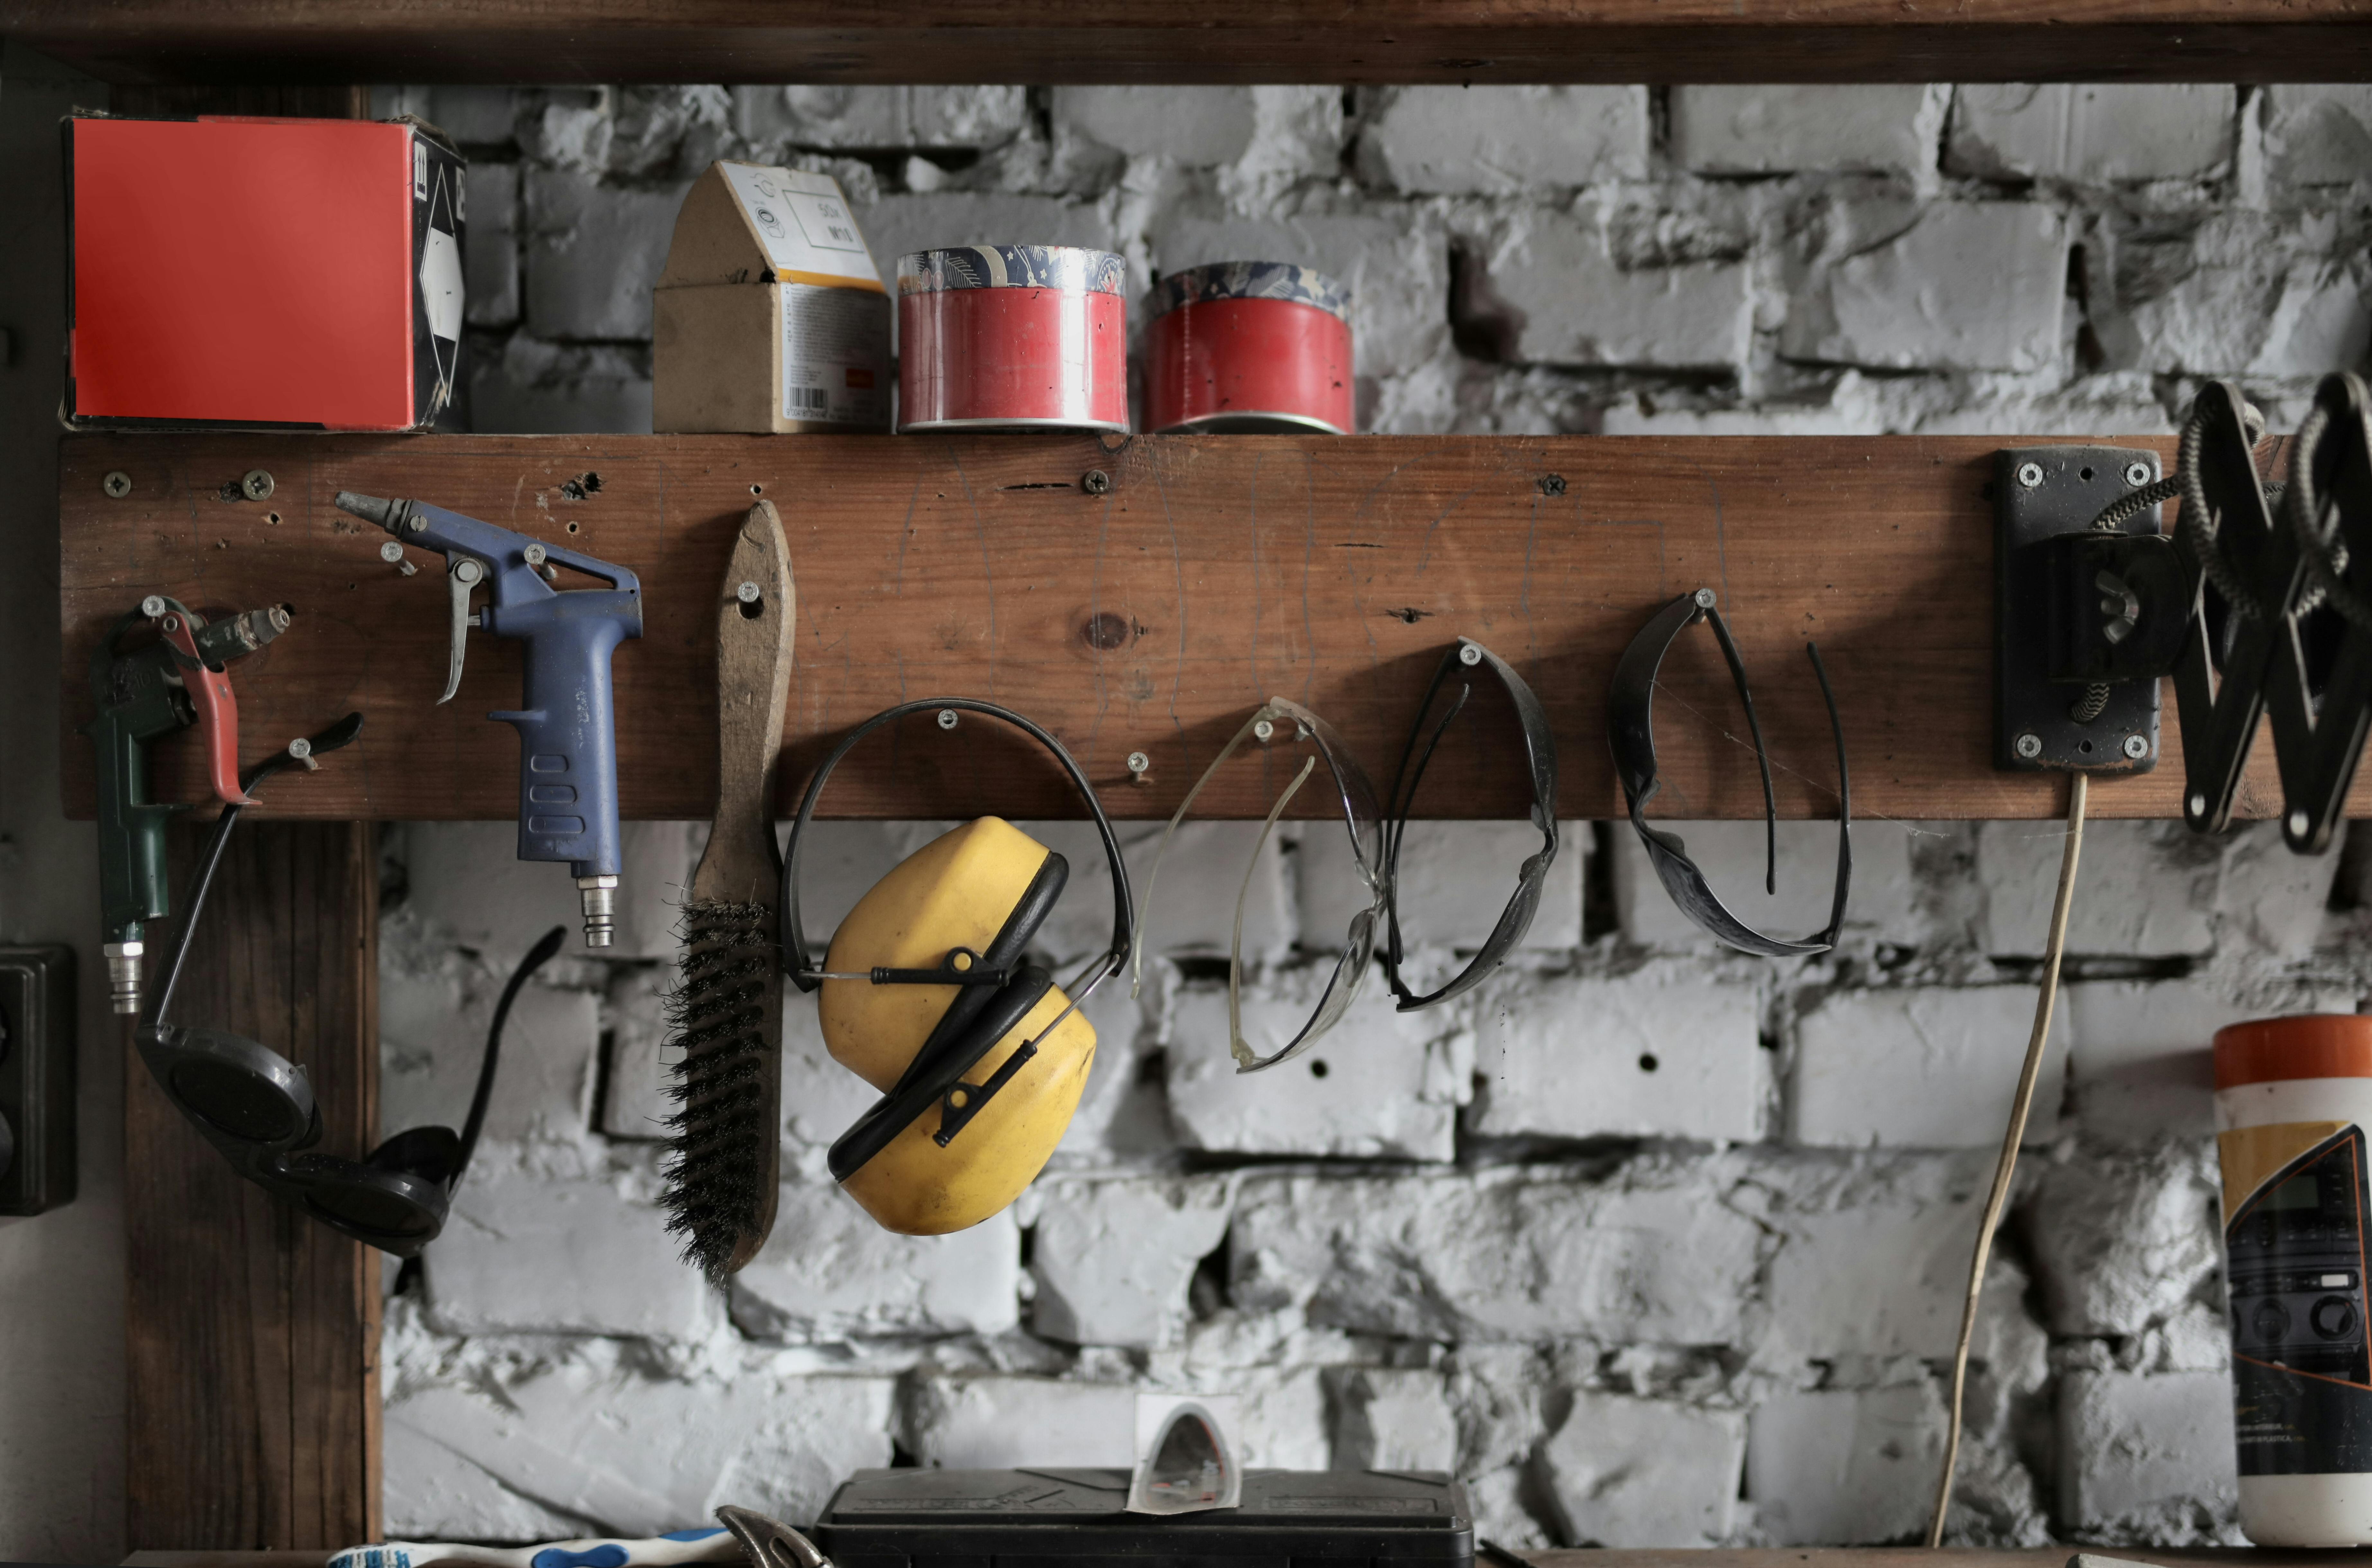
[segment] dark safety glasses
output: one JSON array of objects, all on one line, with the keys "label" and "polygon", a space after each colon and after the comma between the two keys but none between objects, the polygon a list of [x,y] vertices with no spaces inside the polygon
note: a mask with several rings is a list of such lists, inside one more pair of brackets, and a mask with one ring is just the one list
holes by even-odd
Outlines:
[{"label": "dark safety glasses", "polygon": [[[528,954],[507,982],[494,1014],[464,1131],[429,1125],[394,1134],[360,1162],[310,1151],[323,1134],[320,1117],[305,1069],[258,1042],[221,1030],[171,1025],[166,1016],[189,946],[241,807],[227,806],[217,819],[194,876],[184,916],[163,959],[161,979],[134,1035],[142,1059],[166,1097],[239,1174],[341,1233],[398,1257],[411,1258],[437,1235],[483,1126],[508,1013],[525,980],[559,950],[566,928],[555,927]],[[360,733],[361,714],[351,715],[242,774],[243,792],[251,799],[257,785],[275,772],[345,747]]]},{"label": "dark safety glasses", "polygon": [[[1445,654],[1422,703],[1397,770],[1384,831],[1384,886],[1387,896],[1384,970],[1401,1013],[1446,1003],[1468,991],[1496,968],[1529,929],[1539,907],[1542,888],[1559,848],[1556,811],[1557,769],[1554,745],[1545,710],[1530,688],[1512,668],[1480,644],[1463,637]],[[1404,956],[1401,913],[1401,856],[1409,817],[1419,784],[1446,732],[1467,708],[1473,693],[1472,677],[1485,672],[1495,678],[1509,698],[1521,731],[1532,802],[1529,818],[1542,834],[1542,846],[1517,867],[1516,887],[1494,927],[1468,964],[1441,987],[1418,995],[1401,970]]]},{"label": "dark safety glasses", "polygon": [[[1231,1051],[1241,1074],[1272,1067],[1300,1054],[1340,1020],[1351,1005],[1369,967],[1388,902],[1381,815],[1373,785],[1331,726],[1308,709],[1287,699],[1273,698],[1251,715],[1228,741],[1186,796],[1165,830],[1148,873],[1135,935],[1133,979],[1141,989],[1145,935],[1161,861],[1201,792],[1248,741],[1257,743],[1265,764],[1294,769],[1267,814],[1238,892],[1230,947],[1228,1017]],[[1359,892],[1357,908],[1349,914],[1342,945],[1312,1013],[1290,1039],[1264,1053],[1244,1040],[1241,1020],[1241,948],[1246,902],[1262,854],[1282,814],[1321,766],[1351,847]]]},{"label": "dark safety glasses", "polygon": [[1799,940],[1770,936],[1745,924],[1720,901],[1676,834],[1649,826],[1644,808],[1660,789],[1652,724],[1653,697],[1661,661],[1680,632],[1702,620],[1710,623],[1733,678],[1752,736],[1766,807],[1766,889],[1775,892],[1775,797],[1768,756],[1740,656],[1709,587],[1678,597],[1660,610],[1636,635],[1618,663],[1609,698],[1610,743],[1627,802],[1630,819],[1664,889],[1684,915],[1727,946],[1751,954],[1780,958],[1815,955],[1831,950],[1844,922],[1851,881],[1850,779],[1836,700],[1816,643],[1805,645],[1826,703],[1837,754],[1839,807],[1837,859],[1830,922],[1823,931]]}]

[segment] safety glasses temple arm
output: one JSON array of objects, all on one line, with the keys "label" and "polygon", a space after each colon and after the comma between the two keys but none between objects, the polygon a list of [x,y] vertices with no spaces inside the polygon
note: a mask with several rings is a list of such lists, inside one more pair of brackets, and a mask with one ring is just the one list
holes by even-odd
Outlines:
[{"label": "safety glasses temple arm", "polygon": [[1228,992],[1228,1012],[1231,1052],[1239,1064],[1250,1066],[1260,1061],[1241,1033],[1241,935],[1248,895],[1261,855],[1283,811],[1313,772],[1318,759],[1314,756],[1306,758],[1300,770],[1271,807],[1248,865],[1236,905],[1231,938]]},{"label": "safety glasses temple arm", "polygon": [[1131,997],[1141,994],[1144,943],[1150,923],[1150,908],[1154,888],[1169,844],[1202,791],[1263,719],[1274,720],[1265,703],[1244,723],[1191,787],[1165,828],[1148,869],[1129,956],[1132,977]]},{"label": "safety glasses temple arm", "polygon": [[1712,628],[1732,674],[1752,737],[1766,807],[1766,895],[1775,895],[1775,793],[1764,739],[1740,654],[1718,609],[1708,604],[1703,614]]},{"label": "safety glasses temple arm", "polygon": [[1807,652],[1814,668],[1829,713],[1837,761],[1840,805],[1838,854],[1831,920],[1822,938],[1832,946],[1842,932],[1848,902],[1852,873],[1850,773],[1839,712],[1831,683],[1816,643],[1807,642]]}]

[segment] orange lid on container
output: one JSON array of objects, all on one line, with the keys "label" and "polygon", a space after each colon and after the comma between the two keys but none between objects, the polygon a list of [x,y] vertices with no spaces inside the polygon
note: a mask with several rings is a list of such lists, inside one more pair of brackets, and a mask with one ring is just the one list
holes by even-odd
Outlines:
[{"label": "orange lid on container", "polygon": [[2372,1016],[2351,1015],[2307,1015],[2241,1022],[2218,1029],[2214,1038],[2215,1078],[2217,1090],[2273,1081],[2355,1076],[2372,1077]]}]

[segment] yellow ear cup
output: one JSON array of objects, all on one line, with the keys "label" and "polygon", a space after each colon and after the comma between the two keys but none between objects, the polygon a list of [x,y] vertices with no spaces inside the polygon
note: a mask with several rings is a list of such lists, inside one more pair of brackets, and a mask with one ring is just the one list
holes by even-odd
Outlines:
[{"label": "yellow ear cup", "polygon": [[[936,1103],[925,1109],[884,1148],[843,1180],[843,1189],[886,1229],[906,1235],[938,1235],[967,1228],[1004,1210],[1036,1178],[1068,1127],[1086,1083],[1096,1050],[1096,1033],[1082,1013],[1075,1012],[1037,1042],[1037,1052],[944,1148],[935,1142],[942,1113]],[[1032,1009],[965,1076],[970,1084],[984,1083],[1025,1040],[1035,1038],[1070,1004],[1060,988],[1050,988]]]},{"label": "yellow ear cup", "polygon": [[[877,968],[936,969],[956,947],[983,953],[1005,925],[1049,854],[1044,846],[1000,818],[983,817],[944,834],[900,864],[861,899],[834,934],[824,968],[845,974]],[[825,1042],[834,1059],[885,1093],[896,1083],[962,988],[924,984],[877,985],[863,980],[827,980],[821,983],[818,1015]]]}]

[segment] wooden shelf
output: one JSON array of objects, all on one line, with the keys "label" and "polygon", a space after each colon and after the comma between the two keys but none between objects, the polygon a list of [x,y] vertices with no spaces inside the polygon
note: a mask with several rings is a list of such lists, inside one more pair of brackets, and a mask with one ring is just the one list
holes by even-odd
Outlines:
[{"label": "wooden shelf", "polygon": [[[1521,668],[1550,710],[1561,752],[1563,816],[1603,819],[1622,809],[1604,739],[1604,692],[1616,657],[1651,611],[1679,591],[1714,587],[1740,641],[1773,749],[1783,814],[1833,815],[1833,753],[1803,640],[1818,639],[1838,690],[1862,817],[2034,819],[2063,809],[2061,783],[1991,767],[1992,459],[2006,438],[785,437],[68,436],[60,466],[67,726],[87,719],[88,656],[112,620],[155,591],[210,611],[290,603],[293,629],[235,669],[248,761],[355,707],[367,716],[359,746],[271,790],[267,812],[327,819],[506,819],[515,814],[516,739],[483,714],[517,701],[519,645],[473,633],[460,694],[442,708],[446,599],[434,555],[410,578],[378,558],[383,533],[333,507],[337,490],[419,497],[630,566],[645,585],[646,633],[615,656],[622,810],[632,819],[705,818],[714,796],[713,635],[722,573],[739,518],[759,491],[783,510],[800,595],[783,807],[837,733],[901,699],[964,694],[1011,704],[1060,734],[1119,817],[1162,818],[1257,702],[1282,693],[1330,717],[1385,790],[1419,698],[1444,647],[1468,633]],[[947,736],[923,724],[855,752],[825,796],[826,815],[901,818],[1077,815],[1051,770],[979,722]],[[1723,665],[1708,634],[1675,645],[1657,713],[1667,787],[1658,816],[1759,817],[1760,785]],[[1420,815],[1516,818],[1527,805],[1509,727],[1483,722],[1436,761]],[[2175,817],[2182,773],[2169,696],[2160,767],[2094,790],[2097,815]],[[1262,815],[1269,785],[1248,767],[1197,804],[1222,817]],[[2238,809],[2262,818],[2279,809],[2269,745],[2261,743]],[[198,800],[184,738],[160,746],[160,788]],[[65,747],[68,808],[91,810],[88,744]],[[276,476],[270,501],[222,500],[254,468]],[[1150,784],[1131,784],[1124,759],[1148,754]],[[1087,470],[1110,474],[1109,494],[1082,491]],[[119,469],[134,484],[119,501],[101,483]],[[2350,804],[2372,811],[2372,779]]]},{"label": "wooden shelf", "polygon": [[882,0],[0,0],[0,32],[115,83],[488,82],[1206,83],[1226,82],[1792,82],[2050,80],[2336,81],[2372,78],[2372,28],[2356,0],[1956,0],[1917,7],[1894,0],[1217,0],[1170,10],[1117,0],[943,0],[902,6]]}]

